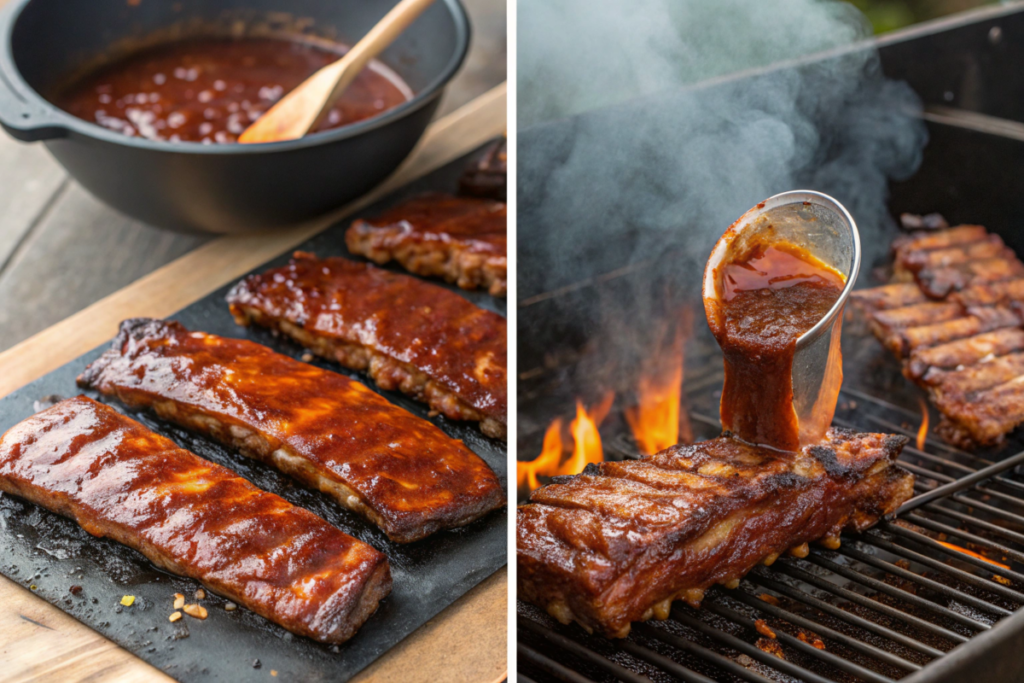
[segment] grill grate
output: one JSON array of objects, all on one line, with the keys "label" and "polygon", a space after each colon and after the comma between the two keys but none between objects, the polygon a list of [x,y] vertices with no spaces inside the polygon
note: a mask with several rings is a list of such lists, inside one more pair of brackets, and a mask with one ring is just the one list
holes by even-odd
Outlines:
[{"label": "grill grate", "polygon": [[[896,522],[885,522],[861,535],[844,535],[837,551],[814,546],[807,558],[785,557],[751,571],[734,591],[716,587],[708,591],[700,611],[675,602],[669,620],[635,623],[629,637],[619,642],[588,634],[577,625],[563,626],[533,606],[518,603],[520,681],[606,682],[611,681],[743,681],[796,680],[820,683],[839,681],[891,682],[917,672],[1024,607],[1024,484],[1014,470],[1024,463],[1024,450],[1006,458],[983,457],[928,438],[922,450],[908,445],[899,462],[916,475],[915,497],[904,505]],[[718,434],[717,404],[722,378],[717,350],[698,340],[688,344],[687,368],[697,368],[683,385],[696,438],[710,438]],[[922,414],[855,386],[843,389],[835,424],[853,429],[883,431],[914,436]],[[531,373],[521,394],[526,400],[519,413],[534,413],[544,422],[538,411],[571,373],[546,371]],[[605,449],[608,459],[640,457],[620,420],[605,430]],[[762,619],[777,638],[767,639],[756,627]],[[898,367],[880,370],[900,377]]]}]

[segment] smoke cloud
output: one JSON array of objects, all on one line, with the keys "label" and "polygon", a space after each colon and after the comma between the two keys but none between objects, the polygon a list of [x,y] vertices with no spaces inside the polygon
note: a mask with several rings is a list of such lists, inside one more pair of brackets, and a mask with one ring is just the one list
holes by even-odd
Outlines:
[{"label": "smoke cloud", "polygon": [[[644,327],[663,315],[666,299],[698,295],[704,262],[717,238],[742,213],[771,194],[794,189],[814,189],[833,195],[849,208],[862,232],[865,272],[885,254],[896,227],[886,208],[888,180],[908,177],[917,169],[926,140],[918,98],[906,84],[886,80],[871,45],[856,42],[870,35],[866,20],[848,3],[822,0],[519,0],[518,193],[519,290],[521,302],[530,303],[549,292],[632,265],[638,276],[609,280],[617,304],[601,303],[599,313],[581,313],[588,303],[575,296],[554,298],[521,311],[520,334],[526,356],[546,353],[559,335],[604,336],[610,345],[627,344],[636,356]],[[551,327],[552,315],[576,321],[574,330]],[[824,58],[800,59],[824,51]],[[783,68],[767,66],[789,60]]]}]

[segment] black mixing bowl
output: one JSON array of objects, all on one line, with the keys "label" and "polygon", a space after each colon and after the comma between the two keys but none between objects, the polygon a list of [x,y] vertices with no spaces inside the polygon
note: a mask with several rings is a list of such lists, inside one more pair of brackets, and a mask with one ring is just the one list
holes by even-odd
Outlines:
[{"label": "black mixing bowl", "polygon": [[373,118],[287,142],[253,145],[161,142],[126,136],[72,116],[49,102],[45,97],[88,66],[156,42],[200,35],[308,35],[353,44],[390,10],[397,0],[12,0],[0,13],[0,123],[13,136],[24,141],[41,141],[78,182],[112,207],[150,224],[174,230],[237,233],[280,227],[323,214],[368,191],[395,169],[414,147],[434,114],[445,86],[460,66],[468,48],[470,28],[460,0],[438,0],[379,57],[405,80],[416,95],[409,101]]}]

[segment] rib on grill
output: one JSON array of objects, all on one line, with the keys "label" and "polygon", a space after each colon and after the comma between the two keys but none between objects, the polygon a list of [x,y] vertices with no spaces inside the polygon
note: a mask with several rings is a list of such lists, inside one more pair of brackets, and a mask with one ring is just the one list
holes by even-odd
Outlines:
[{"label": "rib on grill", "polygon": [[667,617],[672,600],[683,598],[696,607],[708,587],[716,583],[732,585],[760,562],[771,563],[783,552],[821,538],[834,548],[843,529],[863,530],[897,509],[913,492],[913,476],[894,463],[907,438],[877,434],[858,434],[833,428],[820,445],[806,447],[796,454],[751,446],[727,436],[689,446],[676,446],[638,461],[608,462],[590,466],[579,476],[558,478],[554,484],[538,489],[517,512],[518,596],[541,607],[563,623],[573,621],[611,637],[626,637],[632,621]]}]

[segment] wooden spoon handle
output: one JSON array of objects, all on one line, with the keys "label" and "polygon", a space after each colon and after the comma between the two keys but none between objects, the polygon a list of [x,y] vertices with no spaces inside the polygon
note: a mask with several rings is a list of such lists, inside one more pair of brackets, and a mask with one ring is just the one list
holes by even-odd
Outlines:
[{"label": "wooden spoon handle", "polygon": [[395,40],[435,0],[402,0],[340,59],[320,69],[279,101],[243,132],[238,141],[244,143],[270,142],[300,138],[318,125],[327,114],[340,96],[367,64]]}]

